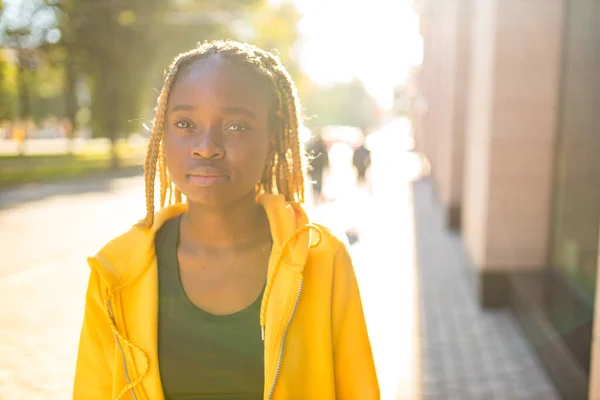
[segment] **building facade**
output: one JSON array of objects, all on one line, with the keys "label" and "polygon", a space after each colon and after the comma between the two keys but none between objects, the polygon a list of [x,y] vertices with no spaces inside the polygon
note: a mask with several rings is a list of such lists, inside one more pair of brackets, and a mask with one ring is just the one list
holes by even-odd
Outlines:
[{"label": "building facade", "polygon": [[[461,234],[479,283],[479,301],[483,308],[508,307],[512,309],[546,369],[565,399],[585,399],[595,388],[596,363],[592,361],[592,350],[600,223],[600,0],[416,0],[415,5],[421,16],[421,31],[424,41],[423,63],[419,72],[415,104],[420,104],[412,114],[417,150],[426,155],[431,165],[431,178],[446,212],[447,227]],[[600,392],[588,397],[600,399]]]}]

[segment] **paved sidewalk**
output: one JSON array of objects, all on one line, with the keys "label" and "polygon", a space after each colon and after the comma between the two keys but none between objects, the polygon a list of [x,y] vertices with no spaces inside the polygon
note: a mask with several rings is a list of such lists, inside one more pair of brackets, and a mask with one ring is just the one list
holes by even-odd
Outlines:
[{"label": "paved sidewalk", "polygon": [[[351,248],[377,367],[383,400],[459,399],[464,400],[554,400],[558,399],[509,312],[482,312],[477,306],[472,274],[468,269],[460,237],[446,232],[443,228],[441,210],[426,179],[413,182],[420,170],[418,157],[404,150],[404,139],[396,130],[378,135],[381,139],[373,153],[372,190],[342,190],[353,174],[343,175],[343,164],[335,178],[339,196],[319,209],[320,220],[339,229],[356,228],[359,241]],[[0,332],[0,399],[67,399],[70,395],[88,271],[84,260],[108,239],[124,231],[143,209],[143,179],[139,177],[123,177],[107,180],[73,181],[0,193],[0,238],[4,258],[0,270]]]},{"label": "paved sidewalk", "polygon": [[412,183],[414,200],[420,292],[422,383],[422,391],[424,399],[491,400],[556,400],[560,398],[536,358],[534,350],[527,343],[518,324],[509,311],[482,311],[477,304],[476,286],[460,236],[446,231],[443,224],[442,209],[435,197],[431,184],[426,178]]},{"label": "paved sidewalk", "polygon": [[[372,189],[351,187],[342,174],[345,156],[340,153],[339,170],[326,185],[336,182],[335,192],[343,193],[318,209],[318,219],[333,227],[356,230],[358,240],[352,247],[352,255],[359,284],[383,400],[559,400],[558,395],[520,329],[519,325],[508,310],[484,311],[480,309],[477,300],[475,276],[468,261],[460,235],[449,232],[444,227],[442,209],[427,178],[419,178],[423,173],[421,158],[416,154],[405,150],[403,135],[397,131],[385,130],[378,133],[372,149],[373,163],[370,181]],[[336,159],[332,151],[329,158]]]}]

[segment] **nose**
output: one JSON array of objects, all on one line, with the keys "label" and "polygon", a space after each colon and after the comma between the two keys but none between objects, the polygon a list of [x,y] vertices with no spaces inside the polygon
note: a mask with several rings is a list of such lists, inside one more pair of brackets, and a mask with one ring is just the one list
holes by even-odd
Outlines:
[{"label": "nose", "polygon": [[198,140],[195,143],[191,150],[192,152],[192,157],[204,159],[219,159],[224,156],[225,152],[218,133],[216,129],[208,128],[199,134]]}]

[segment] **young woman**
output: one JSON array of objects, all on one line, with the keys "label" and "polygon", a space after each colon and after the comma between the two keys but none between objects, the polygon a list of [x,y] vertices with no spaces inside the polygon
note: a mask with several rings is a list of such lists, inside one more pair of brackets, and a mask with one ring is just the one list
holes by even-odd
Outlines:
[{"label": "young woman", "polygon": [[[74,399],[353,399],[362,400],[379,399],[379,391],[357,283],[346,245],[325,228],[310,222],[303,209],[306,160],[298,132],[300,107],[294,83],[276,56],[252,46],[229,41],[204,44],[176,58],[169,69],[159,98],[145,165],[146,197],[146,217],[129,231],[108,243],[96,256],[89,259],[91,270],[77,364]],[[155,177],[158,172],[160,187],[159,211],[155,214]]]}]

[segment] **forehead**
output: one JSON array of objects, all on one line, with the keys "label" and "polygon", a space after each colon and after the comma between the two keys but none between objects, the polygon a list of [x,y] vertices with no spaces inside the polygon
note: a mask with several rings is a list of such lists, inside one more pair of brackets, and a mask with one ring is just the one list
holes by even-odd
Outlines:
[{"label": "forehead", "polygon": [[169,101],[170,105],[180,104],[193,105],[212,103],[223,106],[243,106],[256,109],[261,107],[268,108],[272,105],[273,91],[266,77],[261,76],[251,65],[239,64],[216,56],[195,61],[180,71],[170,92]]}]

